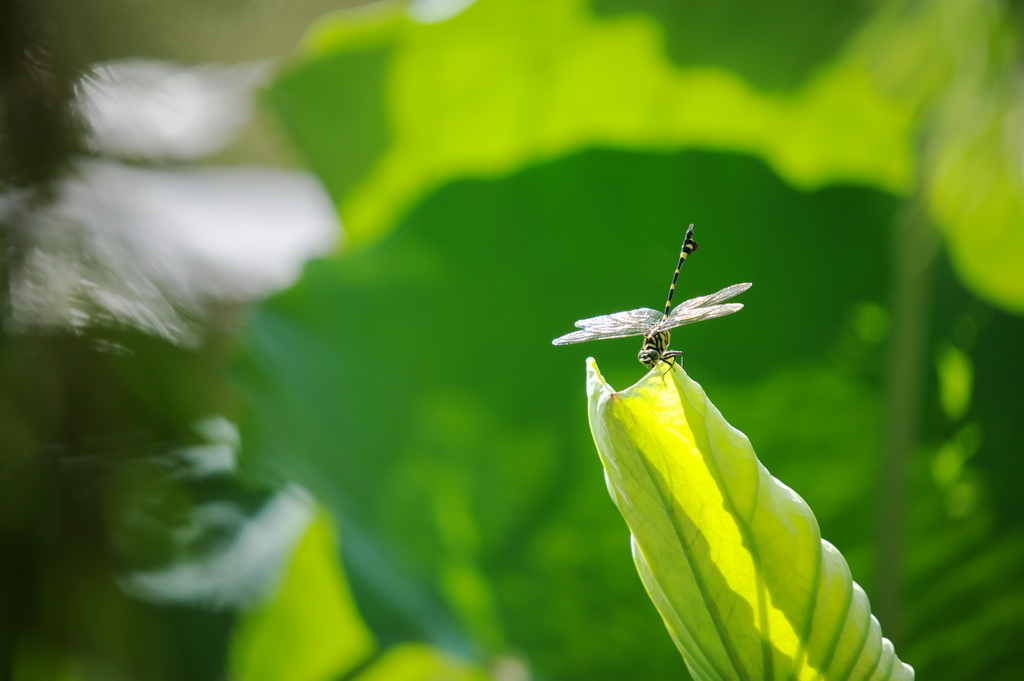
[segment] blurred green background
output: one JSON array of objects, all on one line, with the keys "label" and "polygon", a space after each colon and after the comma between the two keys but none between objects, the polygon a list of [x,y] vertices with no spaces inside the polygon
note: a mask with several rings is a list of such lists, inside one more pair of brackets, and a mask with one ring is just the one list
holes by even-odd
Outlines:
[{"label": "blurred green background", "polygon": [[661,303],[688,223],[701,246],[683,269],[679,300],[750,280],[743,313],[676,332],[688,369],[731,423],[748,435],[765,466],[809,502],[826,538],[844,554],[899,656],[925,679],[1024,679],[1024,351],[1024,107],[1021,2],[673,2],[669,0],[424,0],[408,3],[5,0],[0,6],[0,215],[3,293],[0,377],[0,679],[480,680],[687,679],[687,672],[633,568],[626,529],[608,497],[585,417],[584,358],[594,355],[611,384],[623,389],[642,376],[638,338],[556,348],[549,343],[581,318]]}]

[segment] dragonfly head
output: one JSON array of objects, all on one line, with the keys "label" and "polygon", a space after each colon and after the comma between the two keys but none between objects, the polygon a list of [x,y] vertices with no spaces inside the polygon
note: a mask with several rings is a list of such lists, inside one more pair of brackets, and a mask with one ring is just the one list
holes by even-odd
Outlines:
[{"label": "dragonfly head", "polygon": [[645,344],[638,353],[638,360],[649,369],[654,368],[661,359],[661,352],[655,348],[650,347]]}]

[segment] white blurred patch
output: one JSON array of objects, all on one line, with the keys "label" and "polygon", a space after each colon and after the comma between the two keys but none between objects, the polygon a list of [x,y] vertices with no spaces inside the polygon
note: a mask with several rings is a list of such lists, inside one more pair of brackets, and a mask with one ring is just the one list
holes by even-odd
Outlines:
[{"label": "white blurred patch", "polygon": [[[58,199],[50,206],[18,218],[24,227],[21,239],[29,240],[24,259],[11,265],[12,323],[18,329],[69,328],[79,330],[95,325],[127,325],[184,345],[198,341],[197,322],[212,321],[217,304],[251,301],[292,284],[308,259],[332,250],[340,230],[333,204],[313,176],[297,171],[253,167],[201,168],[174,171],[146,169],[109,161],[81,161],[76,174],[58,185]],[[0,195],[0,221],[19,210],[17,197]]]},{"label": "white blurred patch", "polygon": [[412,0],[407,9],[408,16],[415,21],[424,24],[438,23],[455,16],[473,4],[477,0]]},{"label": "white blurred patch", "polygon": [[165,569],[135,572],[121,578],[118,583],[128,594],[157,603],[188,603],[216,608],[243,605],[259,598],[280,575],[283,565],[314,515],[314,505],[306,493],[296,487],[272,497],[256,515],[247,518],[241,507],[227,502],[208,503],[195,509],[191,523],[178,531],[177,542],[186,544],[205,534],[214,532],[219,528],[241,528],[230,542],[193,560],[178,562]]},{"label": "white blurred patch", "polygon": [[240,448],[240,434],[236,425],[223,416],[215,415],[201,420],[193,424],[193,429],[204,440],[204,444],[174,449],[174,454],[184,466],[179,476],[189,479],[195,479],[234,473],[237,466],[237,453]]},{"label": "white blurred patch", "polygon": [[128,158],[155,158],[181,160],[193,160],[207,156],[227,146],[252,116],[252,91],[267,80],[270,70],[269,62],[250,63],[231,66],[206,66],[190,67],[163,62],[138,59],[129,59],[96,65],[78,84],[79,110],[89,130],[89,141],[93,151]]},{"label": "white blurred patch", "polygon": [[[224,304],[248,303],[292,284],[307,260],[334,249],[340,230],[334,206],[317,181],[308,173],[259,167],[150,169],[94,158],[76,163],[74,171],[54,188],[55,200],[40,209],[27,192],[0,194],[0,225],[13,226],[12,243],[21,257],[11,264],[11,325],[15,330],[83,330],[98,326],[129,326],[186,346],[198,343],[204,325],[216,322]],[[79,106],[94,150],[110,156],[173,161],[197,159],[228,146],[252,116],[253,90],[269,77],[269,63],[191,67],[147,60],[125,60],[97,65],[78,85]]]},{"label": "white blurred patch", "polygon": [[[267,498],[255,511],[250,505],[231,500],[229,495],[219,495],[191,506],[186,520],[166,527],[177,554],[173,562],[162,568],[128,572],[118,577],[121,588],[131,595],[158,603],[185,603],[214,608],[238,606],[263,597],[268,589],[280,576],[285,564],[315,514],[314,502],[307,492],[293,485]],[[172,471],[171,477],[182,484],[219,477],[224,481],[233,481],[241,441],[237,425],[223,416],[214,414],[194,422],[193,427],[202,444],[172,449],[155,464],[156,469]],[[132,505],[125,526],[147,527],[154,523],[146,503]],[[197,500],[204,496],[195,489]]]}]

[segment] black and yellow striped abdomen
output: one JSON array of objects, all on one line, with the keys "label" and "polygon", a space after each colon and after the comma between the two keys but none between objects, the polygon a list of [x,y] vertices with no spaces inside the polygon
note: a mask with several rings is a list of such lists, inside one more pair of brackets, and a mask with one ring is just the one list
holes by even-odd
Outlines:
[{"label": "black and yellow striped abdomen", "polygon": [[671,310],[671,305],[680,271],[688,255],[697,249],[698,245],[693,236],[693,225],[691,224],[687,230],[681,250],[678,263],[673,276],[665,307],[664,315],[667,318]]}]

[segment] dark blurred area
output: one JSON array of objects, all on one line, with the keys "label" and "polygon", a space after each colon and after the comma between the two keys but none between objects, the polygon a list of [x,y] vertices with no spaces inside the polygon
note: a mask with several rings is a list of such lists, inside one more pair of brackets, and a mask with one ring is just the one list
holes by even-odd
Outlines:
[{"label": "dark blurred area", "polygon": [[0,5],[0,84],[3,92],[2,126],[3,155],[0,168],[5,187],[34,188],[52,181],[67,166],[71,154],[78,149],[80,131],[74,113],[74,86],[85,67],[84,55],[59,48],[65,44],[64,32],[42,4],[9,0]]},{"label": "dark blurred area", "polygon": [[[0,1],[0,680],[69,678],[131,679],[223,679],[232,612],[266,588],[308,513],[308,502],[265,481],[241,479],[236,469],[238,400],[226,381],[226,372],[244,305],[293,279],[307,256],[331,248],[338,230],[332,208],[313,180],[296,172],[260,166],[277,152],[243,151],[228,167],[205,159],[231,145],[252,118],[252,92],[267,76],[267,60],[289,51],[302,27],[323,9],[270,3],[131,2]],[[233,23],[268,26],[263,38],[230,32]],[[241,66],[187,66],[209,60],[224,60]],[[269,29],[266,12],[290,18]]]}]

